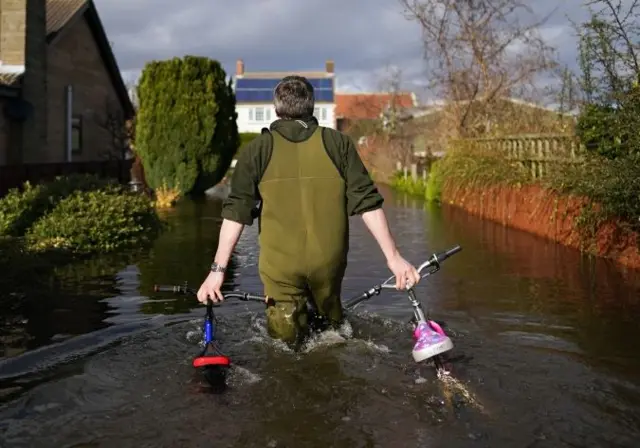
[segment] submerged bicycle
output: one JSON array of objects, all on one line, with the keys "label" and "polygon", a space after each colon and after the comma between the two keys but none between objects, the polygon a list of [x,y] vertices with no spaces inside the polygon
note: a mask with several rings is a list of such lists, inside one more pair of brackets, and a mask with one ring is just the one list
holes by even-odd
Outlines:
[{"label": "submerged bicycle", "polygon": [[[415,342],[412,352],[413,357],[416,362],[421,362],[430,360],[434,362],[438,375],[447,374],[442,354],[453,349],[453,343],[439,323],[431,319],[424,313],[421,302],[417,299],[413,286],[406,289],[414,314],[412,321],[414,328],[413,335]],[[422,280],[440,270],[440,265],[443,261],[462,250],[461,246],[456,246],[448,250],[432,255],[430,259],[421,264],[417,270]],[[344,305],[345,309],[353,309],[360,303],[380,294],[383,289],[397,290],[394,281],[396,276],[392,276],[384,282],[371,288],[360,295],[347,301]]]},{"label": "submerged bicycle", "polygon": [[[440,324],[425,315],[421,303],[417,298],[413,286],[406,290],[414,315],[412,319],[414,326],[413,335],[415,342],[412,352],[414,360],[418,362],[433,360],[438,374],[447,374],[442,355],[453,348],[453,343],[447,335]],[[203,348],[193,360],[193,367],[201,370],[208,383],[215,388],[225,388],[228,369],[231,365],[231,359],[222,352],[216,339],[216,321],[213,309],[219,305],[208,299],[203,328]],[[422,279],[427,277],[440,270],[440,263],[462,250],[459,245],[449,250],[438,254],[434,254],[417,269]],[[344,303],[344,309],[353,309],[359,304],[381,293],[383,289],[396,289],[393,276],[384,282],[374,286],[368,290]],[[277,303],[274,299],[263,295],[247,293],[242,291],[223,292],[224,300],[234,298],[242,301],[263,303],[266,307]],[[156,292],[167,292],[192,295],[196,296],[197,292],[186,284],[181,286],[167,286],[157,285],[153,287]]]},{"label": "submerged bicycle", "polygon": [[[216,339],[216,325],[217,321],[213,309],[222,305],[216,304],[211,300],[207,300],[206,310],[203,327],[203,348],[194,358],[192,364],[194,368],[200,369],[207,382],[215,389],[223,389],[226,385],[226,380],[228,369],[231,365],[231,361],[229,357],[222,352]],[[225,300],[233,298],[243,301],[252,302],[259,302],[263,303],[267,306],[274,302],[266,296],[252,294],[239,291],[233,291],[224,293]],[[154,291],[159,292],[167,292],[191,295],[195,297],[197,295],[197,291],[191,288],[186,283],[181,286],[172,286],[154,285]]]}]

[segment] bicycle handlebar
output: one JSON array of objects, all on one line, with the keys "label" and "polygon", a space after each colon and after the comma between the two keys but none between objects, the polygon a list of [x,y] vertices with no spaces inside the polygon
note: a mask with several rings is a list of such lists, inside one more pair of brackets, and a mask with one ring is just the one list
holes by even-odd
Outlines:
[{"label": "bicycle handlebar", "polygon": [[[434,254],[426,261],[419,266],[417,270],[419,275],[424,278],[439,270],[441,262],[454,255],[462,250],[461,246],[458,245],[448,250],[440,253]],[[353,307],[361,302],[369,299],[375,295],[379,295],[382,289],[396,289],[395,283],[390,282],[396,278],[393,275],[384,282],[373,287],[359,295],[349,300],[344,304],[344,308],[348,309]],[[430,271],[423,275],[421,275],[423,270],[433,267],[436,269]]]},{"label": "bicycle handlebar", "polygon": [[[223,292],[223,296],[225,299],[230,298],[235,298],[244,301],[250,301],[255,302],[268,303],[274,299],[266,296],[253,294],[240,291],[230,291],[228,292]],[[184,286],[174,285],[154,285],[154,292],[166,292],[186,294],[197,296],[197,291],[185,285]]]},{"label": "bicycle handlebar", "polygon": [[[439,270],[441,261],[442,262],[463,249],[458,245],[446,251],[432,255],[429,259],[419,266],[417,270],[420,275],[427,268],[436,267],[420,277],[424,278]],[[390,283],[396,276],[392,276],[384,282],[373,287],[359,295],[347,301],[344,305],[345,308],[351,308],[361,302],[367,300],[375,295],[379,295],[382,289],[396,289],[395,284]],[[258,302],[267,304],[271,304],[275,303],[274,299],[267,296],[248,293],[241,291],[223,292],[223,298],[235,298],[244,301]],[[154,292],[167,292],[193,295],[197,295],[197,291],[185,285],[154,285]]]}]

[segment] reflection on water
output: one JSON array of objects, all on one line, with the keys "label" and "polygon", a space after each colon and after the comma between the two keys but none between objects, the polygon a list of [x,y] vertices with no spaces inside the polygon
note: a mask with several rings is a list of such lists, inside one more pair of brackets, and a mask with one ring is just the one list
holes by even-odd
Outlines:
[{"label": "reflection on water", "polygon": [[[591,260],[575,252],[524,233],[478,219],[450,207],[439,208],[385,191],[390,222],[404,255],[417,264],[432,253],[460,243],[465,250],[444,263],[442,270],[419,287],[423,302],[436,318],[446,321],[460,360],[454,363],[451,379],[438,380],[430,366],[416,365],[411,358],[410,309],[402,293],[385,293],[360,306],[341,331],[320,335],[298,354],[267,338],[262,307],[258,304],[228,304],[218,309],[219,337],[234,363],[227,394],[204,394],[201,379],[189,365],[199,346],[202,310],[192,298],[152,293],[153,283],[189,283],[195,286],[203,279],[217,242],[220,201],[189,202],[170,212],[172,227],[149,252],[124,258],[103,258],[55,272],[51,290],[30,298],[22,311],[24,341],[14,340],[0,362],[0,384],[4,397],[0,412],[0,446],[213,446],[237,447],[502,446],[634,446],[640,435],[640,362],[637,358],[639,274],[621,270],[601,260]],[[389,276],[385,263],[370,234],[358,219],[353,220],[345,295],[355,294]],[[249,227],[239,242],[229,286],[260,292],[257,270],[256,228]]]}]

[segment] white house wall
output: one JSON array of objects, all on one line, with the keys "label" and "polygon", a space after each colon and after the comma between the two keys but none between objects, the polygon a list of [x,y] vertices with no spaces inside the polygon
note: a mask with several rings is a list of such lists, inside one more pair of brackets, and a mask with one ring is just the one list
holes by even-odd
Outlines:
[{"label": "white house wall", "polygon": [[[266,104],[259,104],[254,103],[250,104],[236,104],[238,132],[243,133],[259,133],[264,126],[268,128],[271,123],[277,119],[274,107],[272,103]],[[335,110],[335,104],[321,103],[316,105],[317,113],[314,114],[318,120],[321,127],[322,126],[336,129]],[[263,109],[261,113],[255,109]]]}]

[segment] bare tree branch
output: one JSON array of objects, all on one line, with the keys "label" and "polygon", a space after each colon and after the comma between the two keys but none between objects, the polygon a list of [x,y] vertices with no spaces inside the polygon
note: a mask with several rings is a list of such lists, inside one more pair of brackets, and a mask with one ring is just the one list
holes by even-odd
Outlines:
[{"label": "bare tree branch", "polygon": [[439,97],[458,105],[452,108],[457,116],[453,121],[458,134],[462,136],[473,136],[475,124],[471,118],[471,113],[478,110],[477,102],[485,103],[487,112],[491,110],[493,103],[518,92],[533,91],[539,76],[550,72],[557,66],[553,48],[545,42],[541,34],[541,29],[553,12],[539,20],[533,13],[528,2],[517,0],[399,0],[408,19],[417,22],[421,27],[425,59],[430,67],[431,87]]}]

